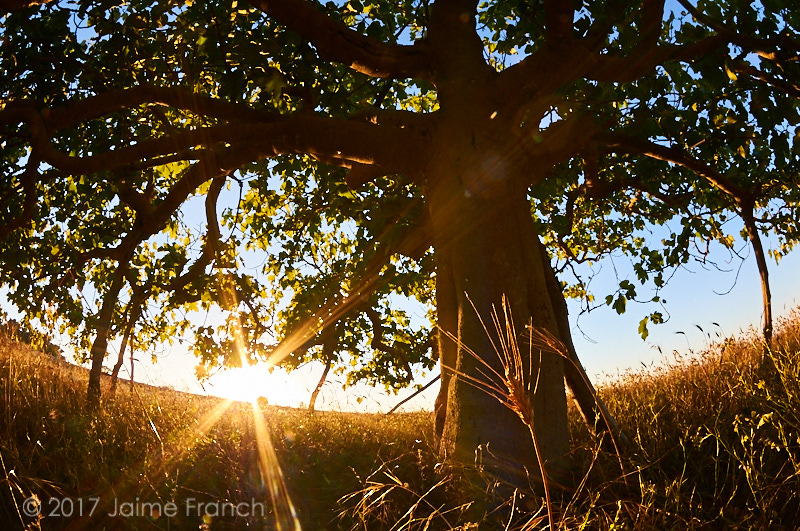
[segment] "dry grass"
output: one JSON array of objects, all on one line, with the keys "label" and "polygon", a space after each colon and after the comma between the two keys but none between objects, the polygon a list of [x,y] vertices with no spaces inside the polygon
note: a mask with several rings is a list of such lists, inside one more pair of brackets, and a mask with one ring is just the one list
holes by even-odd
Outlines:
[{"label": "dry grass", "polygon": [[736,340],[730,339],[710,348],[700,356],[679,358],[656,372],[629,374],[617,383],[602,390],[602,395],[619,422],[634,440],[636,453],[628,457],[628,469],[639,484],[631,503],[638,506],[625,517],[631,528],[652,523],[658,528],[711,529],[794,529],[800,513],[797,494],[800,490],[800,415],[797,410],[800,395],[800,312],[796,312],[779,324],[773,347],[766,354],[757,335]]},{"label": "dry grass", "polygon": [[[453,479],[447,478],[432,486],[402,483],[403,492],[412,492],[404,505],[385,499],[405,480],[385,473],[384,481],[372,481],[364,496],[372,496],[372,503],[358,506],[364,529],[646,529],[795,529],[800,515],[800,413],[797,409],[800,394],[800,311],[780,323],[773,348],[766,352],[757,337],[726,340],[698,356],[677,359],[652,373],[631,373],[599,392],[632,443],[619,455],[603,452],[600,437],[591,435],[573,410],[573,456],[582,475],[573,489],[551,504],[533,492],[516,492],[512,499],[496,501],[493,512],[476,521],[473,513],[462,511],[470,500],[453,498],[442,484]],[[518,414],[535,434],[524,391],[535,385],[535,379],[520,372],[519,348],[511,334],[507,314],[494,322],[499,338],[498,353],[506,370],[499,372],[485,368],[490,383],[474,382]],[[538,347],[558,351],[558,344],[543,336]],[[401,507],[412,507],[415,519],[401,518]],[[458,514],[471,516],[472,521],[444,517]],[[486,478],[487,495],[492,496],[492,478]]]},{"label": "dry grass", "polygon": [[[525,491],[488,505],[494,512],[478,517],[457,479],[440,472],[431,441],[432,419],[429,413],[382,415],[308,412],[286,408],[263,407],[255,418],[250,404],[232,403],[146,386],[120,386],[117,399],[92,418],[84,409],[86,372],[4,340],[0,347],[0,529],[80,529],[245,529],[395,529],[541,529],[592,529],[794,529],[800,516],[800,412],[800,312],[779,325],[774,347],[765,357],[757,339],[727,340],[699,356],[677,360],[656,372],[630,374],[599,392],[633,444],[620,458],[606,453],[573,415],[573,455],[580,474],[573,490],[552,500],[549,518],[542,497]],[[131,502],[138,497],[142,502],[175,503],[182,509],[188,501],[244,503],[263,501],[268,509],[264,516],[203,518],[198,514],[152,517],[108,518],[114,499]],[[45,510],[53,500],[101,500],[101,505],[90,518],[48,516],[40,520],[24,516],[23,500],[36,495]],[[498,374],[499,389],[513,400],[505,375]],[[494,494],[492,478],[486,478],[486,497]],[[524,413],[525,403],[515,404]]]},{"label": "dry grass", "polygon": [[[323,412],[312,415],[303,410],[265,406],[259,410],[270,446],[261,443],[252,405],[139,385],[131,393],[127,384],[119,387],[116,400],[92,418],[84,407],[86,371],[33,351],[20,344],[0,340],[0,529],[65,529],[190,529],[294,528],[296,523],[286,502],[290,499],[299,523],[306,529],[340,528],[352,526],[352,518],[342,516],[338,499],[362,487],[362,479],[390,461],[394,471],[420,479],[426,468],[419,465],[420,454],[429,452],[431,417],[429,413],[383,415]],[[125,518],[107,518],[116,503],[137,501],[158,504],[176,503],[180,513],[171,518],[148,515]],[[253,502],[263,502],[267,508],[262,518],[260,505],[254,516],[204,518],[196,509],[197,504],[247,504],[247,510]],[[100,499],[89,518],[68,517],[55,500],[83,501],[85,513]],[[54,512],[40,521],[24,516],[24,499],[37,496],[45,513]]]}]

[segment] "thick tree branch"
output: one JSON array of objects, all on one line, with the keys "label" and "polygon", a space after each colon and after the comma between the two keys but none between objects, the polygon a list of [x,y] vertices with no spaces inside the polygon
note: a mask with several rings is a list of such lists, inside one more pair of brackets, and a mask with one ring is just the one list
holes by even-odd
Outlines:
[{"label": "thick tree branch", "polygon": [[[206,181],[216,177],[209,190],[209,194],[206,198],[206,212],[214,210],[219,193],[229,172],[250,159],[250,155],[232,154],[219,153],[218,159],[222,166],[231,166],[227,168],[212,168],[215,164],[209,161],[205,164],[196,164],[175,184],[163,201],[154,205],[148,205],[137,212],[133,229],[117,247],[100,247],[83,252],[77,255],[72,266],[61,276],[53,280],[44,290],[52,290],[72,275],[74,271],[80,271],[87,262],[98,259],[107,259],[127,264],[135,249],[141,242],[161,230],[171,217],[190,194]],[[166,290],[179,291],[198,276],[215,255],[216,243],[219,239],[218,221],[215,215],[209,218],[209,231],[203,253],[185,274],[175,279],[170,283],[161,287]]]},{"label": "thick tree branch", "polygon": [[[571,79],[578,67],[558,68],[553,65],[580,65],[585,55],[578,44],[561,48],[557,48],[550,46],[541,48],[520,62],[500,72],[496,84],[496,89],[505,101],[511,102],[510,108],[527,107],[542,107],[546,109],[548,104],[547,100],[553,99],[553,93],[562,85]],[[530,100],[542,100],[542,102],[537,101],[532,105]],[[548,76],[543,76],[541,72],[548,72]]]},{"label": "thick tree branch", "polygon": [[4,13],[8,13],[30,7],[34,6],[43,5],[52,1],[53,0],[0,0],[0,12]]},{"label": "thick tree branch", "polygon": [[[729,42],[724,37],[714,36],[686,45],[656,45],[662,30],[663,0],[647,0],[642,7],[640,18],[641,36],[633,50],[625,56],[612,53],[601,53],[596,36],[588,36],[580,41],[574,41],[571,36],[560,39],[551,36],[547,46],[543,47],[522,61],[500,73],[500,83],[502,94],[521,102],[534,98],[541,94],[551,94],[565,83],[581,77],[597,81],[610,82],[627,82],[634,81],[652,72],[657,66],[670,61],[687,61],[707,54]],[[548,72],[547,76],[540,75],[544,71]],[[597,24],[609,24],[599,20]]]},{"label": "thick tree branch", "polygon": [[709,165],[693,157],[688,153],[680,148],[664,146],[657,144],[645,139],[641,139],[614,133],[598,135],[597,140],[611,148],[625,152],[640,154],[687,168],[705,179],[713,185],[727,194],[740,206],[744,203],[751,194],[748,190],[732,182]]},{"label": "thick tree branch", "polygon": [[126,89],[112,90],[55,108],[46,108],[41,111],[47,129],[53,131],[73,126],[78,123],[102,117],[117,111],[135,108],[142,105],[160,105],[191,112],[199,116],[218,119],[223,121],[252,122],[269,122],[278,119],[280,115],[256,109],[244,104],[235,103],[199,94],[182,87],[158,87],[145,85]]},{"label": "thick tree branch", "polygon": [[531,177],[530,184],[546,179],[547,172],[551,170],[554,164],[566,160],[579,153],[591,142],[598,128],[593,117],[587,114],[577,113],[551,125],[543,132],[538,132],[538,124],[525,129],[525,133],[520,139],[521,148],[528,154],[529,159],[525,171]]},{"label": "thick tree branch", "polygon": [[584,76],[595,81],[624,83],[634,81],[654,71],[656,67],[665,63],[675,61],[687,61],[705,56],[725,46],[730,40],[720,36],[711,36],[690,44],[682,45],[672,45],[664,44],[656,46],[650,46],[645,43],[635,49],[628,56],[622,56],[609,54],[589,53],[583,61],[585,65]]},{"label": "thick tree branch", "polygon": [[741,62],[734,65],[732,69],[737,74],[744,74],[761,81],[787,94],[796,99],[800,99],[800,85],[789,81],[780,79],[753,66],[746,63]]},{"label": "thick tree branch", "polygon": [[571,0],[544,0],[545,20],[545,35],[548,43],[555,44],[555,43],[562,44],[572,41],[572,35],[574,14],[573,3]]},{"label": "thick tree branch", "polygon": [[128,177],[121,177],[115,180],[116,191],[120,201],[127,205],[141,215],[145,214],[151,209],[151,203],[146,194],[137,191],[130,183]]},{"label": "thick tree branch", "polygon": [[367,106],[350,116],[375,124],[401,128],[401,129],[408,128],[420,130],[430,127],[438,112],[424,113],[395,109],[385,109],[374,106]]},{"label": "thick tree branch", "polygon": [[627,55],[631,57],[643,53],[648,53],[654,49],[662,32],[665,2],[664,0],[644,0],[638,12],[639,19],[637,23],[635,15],[627,19],[623,17],[631,3],[612,1],[605,3],[605,12],[599,15],[590,28],[583,40],[583,44],[594,54],[600,53],[605,46],[609,35],[616,32],[613,26],[619,26],[636,24],[639,31],[639,39],[635,44],[633,52]]},{"label": "thick tree branch", "polygon": [[372,77],[385,78],[410,78],[431,79],[431,66],[425,42],[409,46],[383,43],[354,31],[342,23],[331,18],[313,6],[310,2],[303,0],[247,0],[253,6],[300,35],[315,47],[321,59],[341,63],[357,71]]},{"label": "thick tree branch", "polygon": [[477,0],[436,0],[431,6],[427,41],[429,42],[436,67],[436,78],[432,79],[444,100],[449,100],[452,96],[456,102],[469,92],[470,85],[474,85],[477,77],[496,74],[494,69],[486,63],[484,56],[484,44],[476,28]]},{"label": "thick tree branch", "polygon": [[365,184],[388,174],[389,172],[379,166],[374,165],[356,164],[348,164],[350,170],[345,178],[346,183],[351,189],[355,189],[359,188]]},{"label": "thick tree branch", "polygon": [[[51,143],[41,116],[34,108],[17,108],[7,114],[0,113],[0,120],[9,123],[19,120],[28,124],[34,149],[41,160],[63,171],[80,175],[136,167],[151,167],[163,163],[161,158],[184,150],[187,159],[202,159],[202,153],[194,149],[198,146],[211,146],[223,144],[245,146],[254,153],[254,160],[284,154],[306,154],[364,164],[378,164],[396,173],[417,174],[424,158],[428,155],[428,144],[420,132],[356,121],[336,119],[313,115],[297,114],[272,123],[247,123],[235,122],[185,131],[163,138],[143,139],[134,144],[91,156],[72,156],[61,152]],[[409,152],[416,153],[417,157],[408,157]]]},{"label": "thick tree branch", "polygon": [[[350,170],[345,177],[346,184],[352,189],[356,189],[380,177],[393,173],[388,169],[376,164],[363,164],[358,162],[354,162],[337,156],[332,157],[321,154],[314,154],[314,159],[322,163],[343,168]],[[410,176],[414,181],[415,175]]]},{"label": "thick tree branch", "polygon": [[656,46],[662,31],[662,27],[664,14],[665,0],[644,0],[641,10],[641,20],[639,24],[639,42],[637,46],[638,51],[650,50]]},{"label": "thick tree branch", "polygon": [[137,224],[142,233],[149,235],[155,234],[167,223],[169,219],[195,190],[206,181],[226,175],[250,161],[255,160],[253,151],[247,146],[240,147],[205,151],[204,156],[185,173],[173,186],[163,200],[150,208],[146,216],[137,216]]},{"label": "thick tree branch", "polygon": [[[370,123],[362,117],[354,119],[336,119],[306,113],[289,116],[275,116],[235,104],[196,94],[181,88],[138,87],[133,89],[112,91],[58,108],[40,108],[34,102],[23,100],[9,104],[0,111],[0,125],[14,127],[21,123],[26,124],[31,143],[37,156],[44,162],[61,171],[80,175],[117,170],[139,170],[181,160],[197,160],[203,156],[197,146],[249,144],[256,160],[281,154],[303,153],[347,167],[376,165],[382,168],[372,174],[403,173],[413,175],[418,172],[429,145],[425,140],[430,119],[420,120],[408,113],[375,110],[370,115],[371,121],[383,124]],[[149,103],[175,107],[225,121],[217,125],[180,131],[165,137],[141,139],[113,150],[88,156],[73,156],[62,152],[49,140],[52,133],[83,121],[103,117],[115,111]],[[120,180],[119,185],[120,198],[137,211],[145,208],[145,198]],[[409,151],[418,156],[408,158]]]},{"label": "thick tree branch", "polygon": [[595,144],[589,144],[582,154],[584,169],[585,182],[569,193],[567,197],[566,211],[568,219],[572,219],[572,211],[575,201],[579,195],[601,200],[606,198],[618,191],[626,189],[634,189],[645,193],[657,199],[669,207],[680,207],[688,203],[693,197],[693,193],[684,193],[668,194],[661,190],[647,186],[638,175],[631,175],[627,178],[617,178],[610,181],[600,181],[598,174],[598,160],[600,155]]},{"label": "thick tree branch", "polygon": [[205,209],[207,224],[207,231],[201,255],[192,264],[185,273],[175,278],[163,287],[166,291],[178,292],[202,275],[208,265],[216,258],[220,245],[221,236],[217,214],[217,205],[219,196],[226,181],[227,173],[213,178],[205,202]]},{"label": "thick tree branch", "polygon": [[745,50],[755,53],[765,59],[778,63],[790,59],[797,60],[800,52],[800,42],[793,38],[788,33],[778,33],[773,37],[764,39],[744,34],[703,13],[686,0],[678,0],[678,3],[698,21],[716,31],[719,35]]}]

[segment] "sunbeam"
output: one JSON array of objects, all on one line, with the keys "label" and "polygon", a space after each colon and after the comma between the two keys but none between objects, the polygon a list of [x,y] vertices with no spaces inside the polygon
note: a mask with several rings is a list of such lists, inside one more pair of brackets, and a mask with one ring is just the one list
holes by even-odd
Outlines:
[{"label": "sunbeam", "polygon": [[279,531],[286,529],[301,530],[300,522],[287,488],[283,473],[274,450],[268,430],[260,408],[254,402],[253,409],[254,426],[259,457],[259,465],[262,478],[269,492],[273,506],[276,526]]}]

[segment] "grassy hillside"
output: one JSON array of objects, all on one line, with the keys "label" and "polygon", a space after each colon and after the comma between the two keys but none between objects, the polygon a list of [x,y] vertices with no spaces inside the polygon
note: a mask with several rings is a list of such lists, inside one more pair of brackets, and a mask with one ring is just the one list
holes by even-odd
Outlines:
[{"label": "grassy hillside", "polygon": [[[87,372],[7,340],[0,340],[0,529],[292,529],[394,529],[521,528],[547,522],[541,500],[528,492],[476,509],[467,493],[438,468],[432,442],[430,413],[383,415],[321,412],[313,415],[301,410],[229,402],[145,386],[120,385],[115,401],[93,416],[83,408]],[[765,356],[755,339],[728,340],[691,359],[683,359],[653,373],[631,374],[601,392],[631,442],[618,455],[600,448],[574,414],[575,483],[555,494],[557,527],[571,529],[792,529],[800,519],[800,352],[800,313],[781,324],[774,349]],[[483,516],[485,507],[495,507],[495,513]],[[37,507],[42,516],[30,517]]]},{"label": "grassy hillside", "polygon": [[[278,495],[279,507],[284,507],[287,493],[304,528],[349,526],[348,519],[340,521],[337,499],[363,487],[366,476],[383,465],[416,477],[430,473],[432,464],[419,463],[420,451],[427,455],[432,423],[428,413],[383,415],[320,412],[312,415],[303,410],[266,406],[258,411],[268,434],[260,444],[252,405],[140,385],[120,385],[115,401],[93,417],[84,408],[86,371],[6,340],[0,344],[0,475],[0,529],[30,528],[69,529],[195,529],[204,524],[210,529],[270,529],[275,518],[270,491]],[[25,515],[24,499],[35,495],[45,516],[39,523]],[[179,508],[175,517],[152,518],[150,509],[164,508],[171,501]],[[126,517],[111,518],[106,515],[115,512],[115,499],[118,512]],[[291,513],[281,512],[281,520],[292,521]],[[272,455],[272,447],[283,472],[283,479]],[[136,516],[137,498],[145,514]],[[203,511],[219,515],[203,519]],[[268,481],[262,481],[261,461]]]}]

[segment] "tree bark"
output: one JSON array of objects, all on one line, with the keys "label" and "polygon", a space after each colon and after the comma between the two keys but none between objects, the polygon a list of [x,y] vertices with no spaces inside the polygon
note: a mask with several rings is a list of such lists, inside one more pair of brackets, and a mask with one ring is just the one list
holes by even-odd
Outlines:
[{"label": "tree bark", "polygon": [[765,348],[770,349],[772,342],[773,326],[771,294],[768,269],[766,257],[759,232],[753,215],[752,206],[749,209],[743,208],[741,214],[743,220],[755,255],[761,282],[762,294],[763,316],[763,332]]},{"label": "tree bark", "polygon": [[[130,343],[131,334],[136,323],[141,315],[141,311],[143,302],[143,297],[135,294],[129,303],[128,321],[123,336],[117,360],[113,368],[111,376],[111,384],[109,392],[110,397],[115,397],[119,372],[124,362],[124,356],[127,348]],[[133,349],[131,346],[131,359],[133,356]],[[133,373],[131,372],[131,381],[133,378]]]},{"label": "tree bark", "polygon": [[96,335],[90,351],[91,365],[87,390],[87,399],[89,408],[93,410],[99,408],[101,396],[101,382],[103,362],[107,353],[108,337],[117,300],[124,283],[124,271],[127,266],[127,261],[118,263],[111,285],[103,298],[103,303],[97,319]]},{"label": "tree bark", "polygon": [[[428,196],[439,268],[437,272],[437,312],[444,339],[440,347],[442,367],[442,389],[437,400],[437,430],[440,435],[439,452],[445,460],[468,465],[476,463],[499,479],[519,487],[541,486],[541,477],[530,430],[517,415],[493,396],[475,386],[474,381],[487,382],[486,369],[475,357],[479,357],[501,375],[505,373],[494,347],[498,336],[492,324],[492,311],[501,314],[504,295],[513,314],[516,337],[522,338],[527,323],[559,336],[558,321],[550,298],[542,255],[538,248],[525,187],[506,180],[502,170],[468,162],[461,170],[439,172]],[[548,479],[562,480],[566,476],[569,447],[563,358],[558,354],[521,348],[525,372],[531,376],[531,390],[528,397],[533,407],[534,428]],[[485,187],[480,184],[487,179],[497,179]],[[491,159],[488,164],[501,164],[499,160]]]},{"label": "tree bark", "polygon": [[545,275],[552,306],[556,314],[559,332],[557,336],[564,345],[569,356],[564,365],[565,381],[572,394],[574,400],[588,428],[595,433],[604,437],[603,442],[610,451],[619,451],[621,446],[626,445],[629,441],[607,408],[603,400],[599,397],[578,357],[572,338],[566,301],[557,278],[550,264],[548,255],[544,247],[537,239],[535,243],[539,247],[545,269]]},{"label": "tree bark", "polygon": [[453,371],[457,364],[458,346],[455,340],[458,328],[457,311],[442,311],[452,306],[457,300],[450,256],[446,253],[446,249],[437,249],[436,293],[437,318],[439,327],[438,336],[438,348],[441,380],[440,389],[434,404],[436,445],[440,446],[445,423],[447,416],[447,398]]},{"label": "tree bark", "polygon": [[336,345],[339,338],[338,333],[334,332],[323,344],[323,356],[325,360],[325,365],[324,370],[317,384],[310,397],[308,408],[309,413],[314,413],[317,397],[326,380],[333,363]]}]

